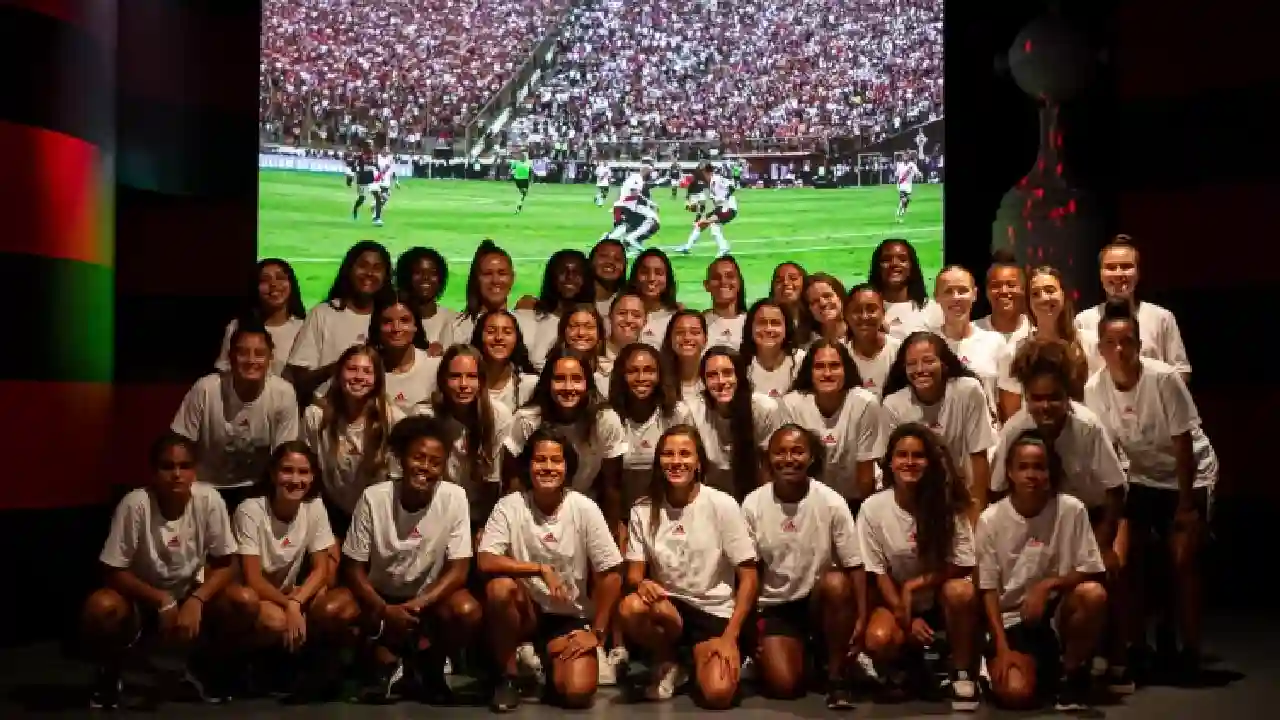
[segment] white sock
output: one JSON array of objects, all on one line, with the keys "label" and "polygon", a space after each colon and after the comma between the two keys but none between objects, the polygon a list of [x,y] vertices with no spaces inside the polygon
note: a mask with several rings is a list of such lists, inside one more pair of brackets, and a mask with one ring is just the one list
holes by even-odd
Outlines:
[{"label": "white sock", "polygon": [[686,243],[684,247],[687,248],[692,248],[696,242],[700,235],[701,229],[695,226],[692,230]]},{"label": "white sock", "polygon": [[725,238],[719,225],[720,224],[712,224],[710,227],[711,233],[717,244],[719,254],[723,255],[728,253],[730,249],[727,239]]}]

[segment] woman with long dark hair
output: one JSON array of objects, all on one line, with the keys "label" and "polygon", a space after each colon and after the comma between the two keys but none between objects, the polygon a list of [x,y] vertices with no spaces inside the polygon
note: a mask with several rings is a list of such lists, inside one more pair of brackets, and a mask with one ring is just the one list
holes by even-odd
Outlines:
[{"label": "woman with long dark hair", "polygon": [[665,379],[676,396],[686,400],[700,394],[704,390],[699,371],[702,356],[707,347],[707,322],[703,313],[682,309],[673,314],[661,346],[660,357],[664,366]]},{"label": "woman with long dark hair", "polygon": [[619,620],[627,637],[652,653],[652,676],[644,695],[651,700],[668,700],[689,676],[676,659],[679,645],[692,646],[693,677],[701,705],[710,709],[728,709],[737,692],[741,663],[738,640],[750,620],[758,588],[755,547],[738,503],[730,496],[703,483],[709,462],[697,429],[685,424],[671,427],[659,438],[648,494],[631,509],[626,552],[626,586],[630,591],[619,607]]},{"label": "woman with long dark hair", "polygon": [[326,300],[310,310],[288,354],[286,378],[291,380],[302,398],[310,398],[317,387],[332,375],[336,361],[349,348],[366,342],[371,314],[378,300],[388,298],[393,290],[390,283],[391,259],[385,247],[375,241],[360,241],[349,249],[340,266]]},{"label": "woman with long dark hair", "polygon": [[612,369],[612,363],[606,360],[607,339],[605,335],[606,324],[593,303],[580,303],[562,313],[557,330],[557,343],[578,355],[595,376],[597,388],[603,393],[607,393],[609,389],[609,374]]},{"label": "woman with long dark hair", "polygon": [[770,299],[762,299],[753,304],[746,315],[740,353],[748,367],[748,375],[753,391],[777,399],[789,392],[804,354],[803,350],[797,348],[795,327],[782,307]]},{"label": "woman with long dark hair", "polygon": [[967,516],[972,504],[963,478],[957,474],[940,438],[929,427],[913,422],[896,427],[888,439],[883,471],[887,488],[862,504],[856,521],[866,570],[874,579],[880,605],[871,612],[866,634],[866,652],[883,672],[890,696],[901,696],[907,675],[898,663],[906,646],[930,647],[938,630],[945,628],[951,651],[951,702],[954,710],[973,711],[979,702],[977,685],[979,608],[977,594],[969,576],[976,564],[972,527]]},{"label": "woman with long dark hair", "polygon": [[628,280],[628,292],[636,294],[642,300],[646,314],[646,321],[639,340],[660,349],[672,316],[679,308],[676,298],[677,290],[676,280],[670,260],[661,250],[651,248],[641,252],[633,262]]},{"label": "woman with long dark hair", "polygon": [[841,339],[847,336],[848,332],[843,315],[843,309],[846,298],[846,291],[843,284],[835,277],[822,272],[815,272],[806,277],[803,294],[804,302],[801,311],[802,320],[800,325],[812,329],[808,337],[799,337],[798,341],[806,349],[810,343],[819,338],[831,340]]},{"label": "woman with long dark hair", "polygon": [[930,332],[920,331],[911,334],[904,340],[887,379],[882,407],[887,431],[905,423],[920,423],[937,434],[950,452],[955,470],[966,482],[974,501],[970,521],[976,521],[977,515],[985,506],[990,477],[989,450],[996,444],[989,406],[981,384],[950,349],[942,338]]},{"label": "woman with long dark hair", "polygon": [[1058,270],[1045,266],[1034,269],[1028,277],[1027,296],[1029,300],[1029,326],[1026,333],[1007,342],[1001,352],[998,371],[999,409],[1002,420],[1011,417],[1021,406],[1023,390],[1011,368],[1020,347],[1031,339],[1058,340],[1064,342],[1071,356],[1071,368],[1073,372],[1068,390],[1071,399],[1082,401],[1084,384],[1092,371],[1097,370],[1090,364],[1100,365],[1101,359],[1096,357],[1096,338],[1080,331],[1072,324],[1073,306]]},{"label": "woman with long dark hair", "polygon": [[465,293],[466,305],[453,322],[451,335],[455,342],[469,338],[474,344],[474,331],[481,317],[488,313],[507,310],[510,293],[516,278],[514,265],[509,254],[490,239],[484,239],[476,249],[469,271]]},{"label": "woman with long dark hair", "polygon": [[701,394],[686,399],[693,425],[698,431],[708,454],[708,463],[702,471],[706,483],[740,499],[760,485],[760,453],[767,440],[783,422],[784,414],[779,402],[752,391],[744,362],[736,351],[723,347],[716,347],[705,352],[700,369],[704,389]]},{"label": "woman with long dark hair", "polygon": [[481,315],[470,338],[471,345],[479,350],[484,361],[487,381],[486,387],[492,401],[504,405],[508,410],[513,412],[523,405],[532,395],[537,379],[537,372],[530,361],[522,330],[514,315],[506,310],[495,310]]},{"label": "woman with long dark hair", "polygon": [[245,303],[238,316],[228,323],[219,356],[214,366],[218,371],[230,370],[230,338],[243,320],[249,324],[260,324],[270,333],[274,350],[270,371],[278,376],[283,374],[294,342],[306,316],[306,312],[295,272],[287,261],[277,258],[267,258],[258,262],[246,295]]},{"label": "woman with long dark hair", "polygon": [[643,302],[639,296],[629,292],[621,292],[613,298],[607,311],[606,320],[607,340],[605,344],[604,352],[599,361],[600,367],[605,374],[610,374],[617,357],[623,347],[639,341],[641,333],[646,323],[647,314]]},{"label": "woman with long dark hair", "polygon": [[811,431],[788,423],[775,432],[769,442],[766,461],[771,482],[753,491],[743,502],[743,512],[760,556],[761,570],[758,621],[761,679],[768,695],[790,699],[804,694],[807,649],[810,639],[822,638],[827,654],[827,706],[832,709],[851,709],[854,700],[846,679],[850,650],[861,647],[868,611],[866,578],[853,514],[841,494],[815,478],[824,467],[822,442]]},{"label": "woman with long dark hair", "polygon": [[435,388],[436,377],[440,360],[429,355],[427,338],[414,299],[407,292],[399,291],[388,303],[377,305],[371,317],[369,332],[369,345],[378,351],[385,371],[386,393],[389,401],[406,414],[411,414],[414,406],[430,397]]},{"label": "woman with long dark hair", "polygon": [[644,343],[633,343],[623,348],[617,359],[608,398],[609,403],[621,420],[628,450],[623,459],[623,477],[622,484],[623,506],[628,507],[645,494],[652,471],[658,439],[669,427],[690,422],[688,407],[664,378],[666,371],[656,350]]},{"label": "woman with long dark hair", "polygon": [[801,364],[793,390],[782,398],[783,414],[793,422],[815,434],[822,446],[825,463],[813,477],[836,490],[854,508],[875,492],[875,463],[884,453],[879,401],[864,388],[853,361],[843,343],[822,338],[813,343]]},{"label": "woman with long dark hair", "polygon": [[712,307],[704,313],[706,324],[707,344],[711,346],[720,345],[736,349],[740,347],[743,337],[745,314],[747,308],[744,281],[738,262],[729,254],[714,259],[708,266],[704,287],[711,297]]},{"label": "woman with long dark hair", "polygon": [[878,401],[883,397],[885,386],[891,366],[901,345],[901,340],[889,334],[885,329],[885,303],[878,290],[869,284],[861,284],[851,290],[844,306],[844,315],[849,334],[846,342],[863,383],[863,388],[875,395]]},{"label": "woman with long dark hair", "polygon": [[539,294],[531,309],[517,309],[514,314],[517,320],[521,323],[531,360],[535,368],[540,370],[548,352],[562,338],[558,332],[563,317],[577,305],[594,303],[594,283],[591,277],[590,263],[585,254],[578,250],[564,249],[554,253],[546,264]]},{"label": "woman with long dark hair", "polygon": [[458,313],[454,310],[439,305],[439,298],[445,291],[449,275],[447,262],[439,252],[432,248],[414,247],[401,254],[397,259],[395,267],[396,288],[401,292],[409,294],[415,307],[427,344],[428,353],[433,357],[438,357],[455,342],[453,335],[453,325]]},{"label": "woman with long dark hair", "polygon": [[812,329],[804,322],[804,290],[807,274],[804,268],[796,262],[788,261],[777,264],[772,273],[769,298],[782,309],[796,331],[796,337],[807,341],[812,334]]},{"label": "woman with long dark hair", "polygon": [[552,661],[549,688],[556,703],[569,708],[588,708],[597,689],[599,666],[604,661],[603,644],[622,590],[622,556],[599,506],[567,485],[579,460],[571,442],[556,430],[540,427],[529,439],[517,462],[525,490],[504,496],[489,516],[478,549],[478,569],[489,578],[486,587],[490,642],[502,674],[490,704],[496,712],[515,710],[521,700],[517,684],[517,649],[525,639],[539,643],[538,650]]},{"label": "woman with long dark hair", "polygon": [[899,238],[891,238],[883,241],[873,251],[866,281],[879,292],[885,303],[885,326],[890,335],[903,339],[910,333],[939,326],[941,318],[937,308],[930,308],[924,276],[916,249],[908,240]]},{"label": "woman with long dark hair", "polygon": [[608,317],[614,300],[625,288],[627,264],[624,245],[616,239],[606,238],[597,242],[592,248],[588,256],[590,261],[592,271],[594,299],[598,312],[604,317]]}]

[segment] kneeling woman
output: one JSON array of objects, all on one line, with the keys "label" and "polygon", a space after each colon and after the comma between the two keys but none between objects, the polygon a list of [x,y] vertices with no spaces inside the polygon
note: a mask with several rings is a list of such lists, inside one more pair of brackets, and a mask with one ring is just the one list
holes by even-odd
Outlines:
[{"label": "kneeling woman", "polygon": [[1063,672],[1057,688],[1056,709],[1066,711],[1084,710],[1091,684],[1089,663],[1107,617],[1107,595],[1101,581],[1106,570],[1085,505],[1075,497],[1058,492],[1064,475],[1053,451],[1037,430],[1023,432],[1012,444],[1005,464],[1011,488],[1009,496],[983,511],[977,527],[978,580],[995,654],[989,666],[994,696],[1002,705],[1023,708],[1033,703],[1042,685],[1037,678],[1052,682],[1059,657],[1054,625],[1064,641]]},{"label": "kneeling woman", "polygon": [[852,695],[845,683],[846,656],[861,643],[861,631],[865,626],[867,605],[866,586],[858,537],[848,503],[837,491],[813,478],[824,469],[822,443],[811,432],[790,423],[774,433],[767,447],[767,461],[773,481],[750,493],[743,504],[743,511],[763,564],[759,601],[760,661],[765,690],[774,697],[796,697],[804,694],[806,645],[817,629],[826,638],[829,709],[852,708]]},{"label": "kneeling woman", "polygon": [[628,534],[626,582],[634,591],[621,602],[619,617],[627,637],[652,653],[653,677],[645,696],[652,700],[668,700],[683,682],[685,676],[676,660],[676,645],[682,641],[693,646],[694,676],[701,702],[708,709],[730,708],[737,692],[741,662],[738,646],[740,634],[751,615],[758,588],[755,550],[742,511],[731,496],[701,482],[710,466],[696,428],[679,424],[666,431],[659,440],[648,495],[631,509]]},{"label": "kneeling woman", "polygon": [[[99,665],[90,702],[92,708],[116,708],[122,691],[121,666],[125,655],[149,629],[156,629],[162,644],[182,650],[191,649],[201,637],[220,638],[218,634],[208,633],[210,619],[223,628],[231,618],[243,617],[245,608],[256,608],[258,600],[250,591],[224,592],[234,577],[233,561],[236,548],[225,504],[214,487],[196,482],[197,451],[195,442],[176,434],[167,434],[157,441],[150,456],[154,474],[147,486],[129,492],[117,507],[99,560],[105,569],[105,586],[88,597],[82,617],[87,646]],[[226,697],[212,695],[208,677],[205,683],[188,683],[210,701]],[[192,676],[184,672],[184,681]]]},{"label": "kneeling woman", "polygon": [[954,711],[976,711],[979,694],[972,674],[976,669],[976,644],[979,610],[976,591],[969,577],[975,562],[972,529],[965,515],[971,499],[936,433],[915,422],[897,426],[888,439],[884,477],[889,488],[864,501],[857,520],[866,572],[874,576],[880,606],[873,610],[866,633],[866,651],[879,666],[888,670],[886,688],[892,698],[902,696],[907,675],[900,662],[904,647],[927,648],[934,644],[937,630],[945,628],[951,651],[951,701]]},{"label": "kneeling woman", "polygon": [[[300,651],[309,636],[306,615],[313,602],[327,587],[333,565],[326,558],[336,543],[320,496],[319,462],[313,452],[303,441],[293,440],[280,445],[272,454],[259,494],[246,499],[235,511],[232,523],[239,551],[243,584],[257,595],[259,602],[245,620],[255,630],[250,645],[256,648],[277,648],[292,654]],[[306,576],[300,574],[305,564],[310,568]],[[317,683],[323,673],[316,673]]]},{"label": "kneeling woman", "polygon": [[[578,463],[577,453],[565,435],[555,430],[541,427],[533,432],[517,462],[526,491],[506,495],[494,508],[485,526],[478,553],[478,569],[491,578],[486,587],[490,639],[504,679],[496,687],[491,706],[498,713],[514,710],[521,700],[516,684],[516,654],[520,643],[530,640],[550,659],[552,695],[563,705],[574,708],[589,707],[596,690],[598,675],[597,653],[621,593],[621,557],[601,510],[592,500],[566,486]],[[595,573],[592,591],[587,591],[590,574]]]},{"label": "kneeling woman", "polygon": [[[357,504],[343,545],[345,586],[329,592],[311,616],[330,631],[358,622],[375,643],[373,682],[363,697],[370,702],[388,702],[396,696],[406,654],[416,661],[416,674],[423,700],[440,701],[449,699],[443,669],[447,653],[462,646],[481,621],[481,606],[464,588],[473,550],[466,491],[445,478],[448,449],[446,434],[432,418],[414,417],[401,422],[391,433],[390,444],[403,469],[403,478],[367,487]],[[426,653],[418,652],[426,643]]]}]

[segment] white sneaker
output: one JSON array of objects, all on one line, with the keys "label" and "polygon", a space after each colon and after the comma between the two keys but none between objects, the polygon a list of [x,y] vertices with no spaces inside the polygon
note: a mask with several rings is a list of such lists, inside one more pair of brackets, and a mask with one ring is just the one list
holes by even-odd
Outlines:
[{"label": "white sneaker", "polygon": [[875,684],[880,684],[882,680],[878,673],[873,660],[864,652],[859,652],[855,659],[857,666],[866,680]]},{"label": "white sneaker", "polygon": [[443,674],[448,675],[452,675],[453,671],[451,659],[446,656],[443,668]]},{"label": "white sneaker", "polygon": [[521,677],[535,678],[539,684],[545,682],[545,674],[542,662],[532,643],[524,643],[517,648],[516,659],[518,672]]},{"label": "white sneaker", "polygon": [[956,712],[973,712],[977,710],[980,704],[979,697],[978,684],[971,679],[967,671],[956,671],[950,681],[951,709]]},{"label": "white sneaker", "polygon": [[625,678],[627,665],[629,662],[629,654],[625,647],[614,647],[606,653],[602,647],[597,647],[598,665],[598,686],[613,686],[617,684],[620,675]]},{"label": "white sneaker", "polygon": [[652,701],[665,701],[673,697],[676,691],[688,681],[688,675],[684,668],[677,663],[669,665],[667,671],[662,673],[660,669],[655,668],[651,682],[645,691],[645,698]]}]

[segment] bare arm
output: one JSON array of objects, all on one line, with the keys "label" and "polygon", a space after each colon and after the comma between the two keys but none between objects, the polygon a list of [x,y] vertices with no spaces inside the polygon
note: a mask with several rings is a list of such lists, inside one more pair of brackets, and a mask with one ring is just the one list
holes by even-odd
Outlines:
[{"label": "bare arm", "polygon": [[722,636],[736,641],[744,624],[752,616],[759,589],[759,582],[757,569],[753,560],[739,565],[736,571],[737,581],[735,595],[735,608]]},{"label": "bare arm", "polygon": [[465,558],[449,559],[446,563],[444,571],[415,598],[409,603],[420,609],[433,606],[441,600],[448,597],[465,586],[471,559]]},{"label": "bare arm", "polygon": [[128,569],[105,566],[105,584],[126,598],[154,608],[160,608],[173,599],[169,593],[149,585]]},{"label": "bare arm", "polygon": [[[621,482],[622,474],[622,457],[604,459],[597,481],[601,490],[601,511],[610,530],[615,532],[623,527]],[[622,532],[614,539],[620,541],[620,547],[625,548],[625,540]]]},{"label": "bare arm", "polygon": [[999,606],[999,590],[981,590],[983,606],[988,628],[995,646],[997,655],[1002,655],[1010,652],[1003,622],[1003,616]]},{"label": "bare arm", "polygon": [[600,637],[607,631],[622,594],[623,582],[619,567],[614,567],[602,573],[596,573],[593,591],[593,599],[596,609],[596,613],[592,625],[593,631]]},{"label": "bare arm", "polygon": [[[288,605],[290,598],[277,588],[266,580],[262,572],[261,556],[256,555],[240,555],[240,561],[242,574],[245,585],[256,593],[260,600],[270,602],[284,608]],[[323,574],[327,574],[327,563],[323,563],[318,566],[313,562],[312,576],[318,570]]]}]

